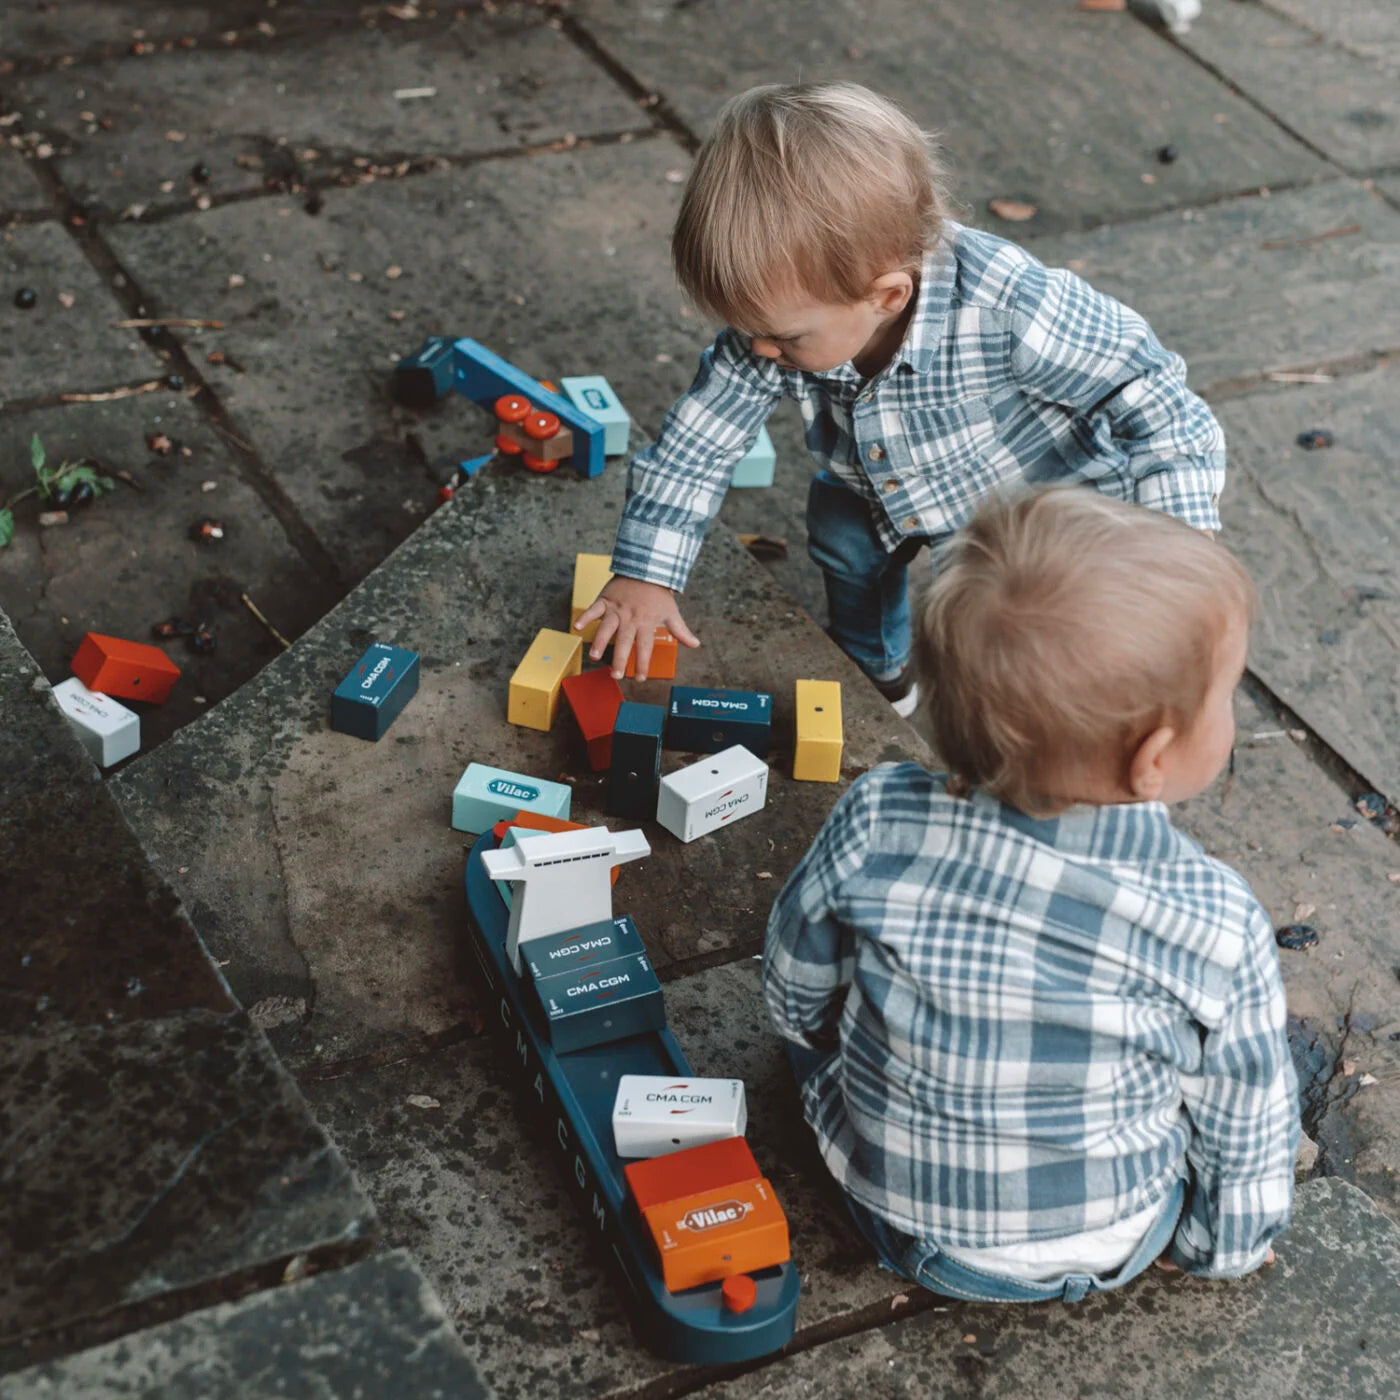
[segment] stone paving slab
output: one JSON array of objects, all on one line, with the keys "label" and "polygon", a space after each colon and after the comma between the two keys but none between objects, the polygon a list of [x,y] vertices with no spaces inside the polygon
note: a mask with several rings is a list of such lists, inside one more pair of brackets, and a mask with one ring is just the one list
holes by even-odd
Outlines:
[{"label": "stone paving slab", "polygon": [[[0,497],[33,481],[29,466],[30,437],[40,435],[51,462],[91,457],[131,474],[136,486],[120,482],[63,526],[43,530],[36,522],[42,505],[33,500],[18,507],[16,537],[0,554],[0,604],[53,684],[69,676],[71,659],[88,630],[149,643],[153,624],[172,615],[209,624],[218,645],[214,654],[197,654],[183,641],[165,647],[183,674],[163,705],[128,704],[140,713],[143,748],[146,752],[248,679],[281,651],[281,646],[240,600],[246,590],[285,636],[294,638],[338,600],[340,590],[302,557],[242,473],[229,446],[185,395],[163,390],[110,403],[68,405],[0,416]],[[206,517],[220,521],[227,533],[215,544],[192,540],[191,529]],[[165,456],[148,449],[147,434],[163,433],[175,444]]]},{"label": "stone paving slab", "polygon": [[[1264,198],[1243,198],[1069,237],[1029,240],[1027,246],[1047,264],[1072,268],[1097,288],[1124,301],[1144,315],[1164,344],[1187,358],[1192,386],[1199,389],[1400,346],[1400,212],[1352,181],[1340,180]],[[1355,233],[1320,238],[1357,225]]]},{"label": "stone paving slab", "polygon": [[[56,222],[14,225],[0,233],[0,306],[6,330],[0,341],[0,402],[72,391],[108,390],[118,385],[159,376],[166,372],[152,349],[144,344],[136,331],[113,328],[112,324],[126,314],[65,230]],[[30,286],[39,295],[36,307],[22,312],[12,305],[16,290]],[[66,309],[58,299],[61,292],[73,295],[74,305]]]},{"label": "stone paving slab", "polygon": [[185,1011],[232,1012],[234,1004],[169,888],[151,870],[136,839],[53,700],[47,680],[0,613],[0,868],[4,870],[5,953],[0,963],[0,1034],[55,1033],[67,1026],[113,1025]]},{"label": "stone paving slab", "polygon": [[[231,42],[223,36],[233,34],[233,42],[267,44],[280,33],[318,27],[374,24],[395,29],[400,22],[382,6],[367,6],[360,0],[288,0],[250,5],[239,0],[116,0],[65,0],[56,5],[47,0],[43,4],[8,6],[0,11],[0,51],[6,59],[27,66],[62,62],[64,58],[105,46],[127,51],[137,39],[152,43],[159,53],[183,44],[221,46]],[[272,30],[271,36],[257,27],[259,21]]]},{"label": "stone paving slab", "polygon": [[1318,149],[1356,174],[1400,163],[1400,19],[1393,6],[1372,3],[1320,4],[1313,0],[1265,4],[1211,3],[1180,41],[1185,48],[1228,77],[1230,82]]},{"label": "stone paving slab", "polygon": [[356,1400],[367,1395],[407,1394],[418,1400],[484,1400],[489,1394],[429,1284],[406,1252],[395,1251],[352,1266],[201,1311],[108,1344],[14,1374],[0,1383],[6,1400],[110,1400],[137,1395],[160,1396],[168,1400],[240,1400],[276,1396],[294,1400]]},{"label": "stone paving slab", "polygon": [[[206,371],[240,433],[250,440],[350,579],[361,577],[419,522],[459,459],[488,450],[494,427],[482,412],[455,395],[423,413],[396,409],[391,402],[392,365],[430,333],[469,335],[536,376],[605,373],[634,419],[653,425],[691,378],[705,338],[694,317],[683,316],[667,261],[667,239],[680,189],[666,175],[684,165],[684,155],[668,140],[640,140],[521,161],[506,160],[326,193],[323,213],[310,219],[294,199],[258,199],[151,226],[119,225],[108,233],[123,262],[168,314],[207,314],[227,321],[225,332],[180,332],[198,364],[217,346],[246,368]],[[227,290],[229,274],[247,277],[245,286]]]},{"label": "stone paving slab", "polygon": [[[1033,0],[1008,0],[993,6],[939,5],[935,22],[923,23],[904,0],[848,0],[817,6],[786,0],[755,7],[736,0],[694,5],[659,5],[646,0],[581,0],[573,11],[581,25],[703,134],[726,97],[757,83],[840,78],[855,80],[902,101],[919,121],[943,134],[961,198],[998,229],[1051,231],[1131,218],[1255,187],[1312,178],[1325,170],[1323,163],[1184,55],[1127,14],[1090,14]],[[1030,225],[1002,225],[984,209],[994,196],[1030,201],[1041,211]],[[1170,142],[1189,155],[1170,167],[1157,164],[1155,151]]]},{"label": "stone paving slab", "polygon": [[[563,713],[550,735],[504,723],[508,678],[539,626],[566,627],[574,552],[609,549],[624,489],[620,471],[588,483],[568,474],[536,479],[502,463],[441,511],[322,623],[245,688],[118,776],[113,785],[157,865],[182,895],[239,997],[258,1019],[286,1019],[273,1033],[278,1049],[298,1067],[358,1055],[452,1031],[473,1016],[451,955],[464,912],[460,876],[466,837],[448,827],[451,790],[470,760],[573,784],[575,818],[602,821],[603,778],[588,771]],[[733,539],[721,529],[707,543],[684,606],[704,646],[681,657],[678,681],[767,690],[775,696],[774,770],[765,812],[686,847],[650,823],[653,856],[623,873],[617,907],[634,915],[659,966],[700,956],[731,957],[756,946],[774,885],[797,862],[841,789],[787,779],[794,679],[811,675],[842,680],[846,743],[843,779],[887,758],[920,754],[922,742]],[[374,638],[417,649],[423,656],[421,690],[383,740],[373,746],[327,729],[329,692]],[[625,685],[632,697],[664,704],[669,681]],[[667,771],[688,760],[668,752]]]},{"label": "stone paving slab", "polygon": [[[1395,444],[1400,422],[1400,369],[1394,364],[1327,383],[1253,394],[1217,405],[1230,443],[1234,478],[1223,504],[1230,542],[1252,572],[1261,593],[1262,609],[1251,661],[1253,668],[1343,759],[1392,800],[1400,799],[1400,702],[1395,682],[1400,654],[1400,525],[1382,504],[1394,490]],[[1336,447],[1309,452],[1296,444],[1298,433],[1322,427],[1335,433]]]},{"label": "stone paving slab", "polygon": [[344,1255],[365,1249],[374,1212],[261,1036],[246,1024],[168,886],[159,879],[55,704],[35,664],[0,613],[0,867],[4,873],[5,954],[0,966],[0,1139],[6,1143],[0,1195],[0,1370],[134,1326],[182,1295],[221,1298],[298,1253]]},{"label": "stone paving slab", "polygon": [[694,1393],[719,1400],[747,1397],[892,1400],[937,1395],[947,1400],[1018,1400],[1032,1394],[1052,1395],[1058,1400],[1177,1400],[1184,1396],[1209,1396],[1213,1400],[1299,1400],[1344,1395],[1360,1400],[1385,1400],[1400,1386],[1400,1346],[1393,1323],[1400,1272],[1400,1230],[1372,1207],[1361,1192],[1342,1183],[1317,1180],[1300,1189],[1294,1222],[1277,1246],[1278,1264],[1243,1281],[1206,1283],[1152,1273],[1122,1292],[1095,1296],[1071,1308],[1057,1303],[1033,1306],[948,1305],[896,1324],[819,1346],[772,1366]]},{"label": "stone paving slab", "polygon": [[44,210],[48,202],[22,157],[7,145],[0,145],[0,218],[17,213]]},{"label": "stone paving slab", "polygon": [[261,1036],[238,1014],[192,1011],[124,1025],[45,1029],[0,1038],[0,1116],[10,1167],[0,1209],[0,1234],[9,1263],[0,1290],[0,1367],[23,1364],[31,1335],[100,1324],[100,1315],[192,1289],[230,1290],[252,1278],[271,1281],[294,1255],[328,1252],[333,1259],[364,1251],[375,1221],[372,1208]]},{"label": "stone paving slab", "polygon": [[[572,133],[603,134],[648,127],[646,118],[616,84],[533,5],[504,4],[489,10],[444,7],[441,18],[380,28],[307,29],[278,44],[196,46],[135,61],[125,55],[16,79],[6,88],[9,107],[20,112],[24,129],[42,131],[58,150],[54,162],[66,187],[89,211],[110,219],[133,206],[145,211],[189,206],[201,192],[215,198],[261,190],[267,178],[304,181],[343,170],[353,176],[356,157],[375,163],[408,158],[457,157],[550,142]],[[202,161],[212,173],[206,183],[191,180],[190,170]],[[433,95],[401,98],[396,93],[433,88]]]},{"label": "stone paving slab", "polygon": [[[409,1249],[420,1262],[467,1341],[487,1382],[504,1398],[618,1394],[680,1369],[643,1350],[631,1333],[619,1288],[596,1248],[552,1129],[520,1082],[508,1048],[493,1037],[371,1071],[304,1085],[315,1110],[379,1205],[388,1242]],[[875,1266],[825,1174],[805,1126],[782,1043],[766,1025],[755,960],[749,959],[670,982],[665,991],[670,1022],[697,1073],[744,1078],[749,1092],[749,1141],[790,1217],[794,1261],[804,1280],[797,1321],[799,1338],[870,1311],[882,1322],[895,1311],[890,1302],[907,1289]],[[438,1099],[440,1109],[421,1109],[407,1102],[409,1094]]]},{"label": "stone paving slab", "polygon": [[1277,927],[1296,922],[1310,923],[1319,933],[1319,944],[1305,951],[1279,950],[1292,1020],[1289,1033],[1299,1074],[1305,1129],[1319,1141],[1321,1169],[1356,1181],[1400,1224],[1400,1043],[1391,1037],[1400,1027],[1393,994],[1400,958],[1400,847],[1353,810],[1348,794],[1328,778],[1307,747],[1289,734],[1286,721],[1245,689],[1235,698],[1238,730],[1234,778],[1220,778],[1205,794],[1176,810],[1176,821],[1211,853],[1244,874]]}]

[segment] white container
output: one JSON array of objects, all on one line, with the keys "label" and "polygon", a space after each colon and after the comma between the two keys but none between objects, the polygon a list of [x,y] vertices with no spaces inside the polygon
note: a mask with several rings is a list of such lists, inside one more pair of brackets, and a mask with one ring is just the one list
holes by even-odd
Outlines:
[{"label": "white container", "polygon": [[73,677],[53,687],[54,698],[95,763],[106,768],[138,752],[140,747],[139,716],[103,693],[90,691],[79,678]]},{"label": "white container", "polygon": [[767,764],[741,745],[736,745],[662,778],[660,787],[656,820],[685,843],[759,810],[764,806],[769,773]]},{"label": "white container", "polygon": [[743,1136],[748,1122],[743,1080],[624,1075],[620,1078],[612,1118],[616,1152],[622,1158],[651,1158],[716,1141]]}]

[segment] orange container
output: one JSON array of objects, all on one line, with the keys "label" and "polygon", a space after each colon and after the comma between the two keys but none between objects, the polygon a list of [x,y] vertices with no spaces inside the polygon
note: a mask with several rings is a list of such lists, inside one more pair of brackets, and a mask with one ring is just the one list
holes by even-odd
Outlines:
[{"label": "orange container", "polygon": [[89,632],[84,638],[71,663],[71,670],[88,689],[116,698],[163,702],[182,672],[158,647]]},{"label": "orange container", "polygon": [[784,1263],[791,1257],[787,1220],[770,1183],[762,1178],[655,1205],[644,1213],[659,1255],[665,1286],[675,1292]]},{"label": "orange container", "polygon": [[630,1191],[643,1215],[654,1206],[706,1192],[760,1179],[762,1174],[744,1137],[716,1141],[655,1158],[628,1163],[624,1168]]},{"label": "orange container", "polygon": [[[678,657],[678,641],[665,627],[657,627],[654,634],[653,646],[648,671],[648,679],[675,679]],[[624,672],[625,677],[636,677],[636,652],[635,643]]]}]

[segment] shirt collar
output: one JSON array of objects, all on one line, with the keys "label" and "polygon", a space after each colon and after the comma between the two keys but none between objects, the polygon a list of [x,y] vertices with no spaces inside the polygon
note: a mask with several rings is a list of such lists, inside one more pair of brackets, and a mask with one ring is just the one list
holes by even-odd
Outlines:
[{"label": "shirt collar", "polygon": [[[939,241],[924,259],[914,312],[902,342],[888,366],[878,374],[881,379],[903,365],[915,373],[929,373],[934,366],[936,352],[944,336],[957,276],[956,241],[962,230],[962,225],[946,220]],[[859,385],[861,377],[851,362],[847,362],[831,370],[813,374],[815,379]],[[800,376],[807,372],[789,371]]]},{"label": "shirt collar", "polygon": [[924,259],[916,307],[901,345],[892,363],[893,368],[904,364],[916,373],[928,373],[933,367],[936,353],[945,333],[957,275],[956,242],[963,226],[948,220],[938,242]]},{"label": "shirt collar", "polygon": [[974,791],[970,799],[976,812],[1010,827],[1037,842],[1065,854],[1099,860],[1136,862],[1180,858],[1185,838],[1172,825],[1167,807],[1159,802],[1073,807],[1051,818],[1034,818],[984,792]]}]

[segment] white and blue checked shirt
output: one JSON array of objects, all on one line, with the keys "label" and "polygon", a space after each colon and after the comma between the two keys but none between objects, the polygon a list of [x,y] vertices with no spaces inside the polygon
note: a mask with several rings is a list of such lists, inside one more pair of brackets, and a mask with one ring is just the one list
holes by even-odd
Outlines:
[{"label": "white and blue checked shirt", "polygon": [[1142,317],[1067,271],[1048,269],[1019,247],[991,234],[952,224],[923,268],[916,307],[900,350],[887,368],[865,382],[850,363],[820,374],[784,369],[750,351],[748,340],[730,328],[705,351],[691,389],[669,410],[656,443],[634,457],[612,562],[615,573],[683,590],[711,519],[719,511],[731,474],[783,394],[798,400],[812,458],[870,502],[879,539],[892,552],[905,537],[944,537],[958,528],[997,485],[1017,481],[1083,480],[1116,497],[1162,509],[1200,528],[1216,530],[1225,459],[1222,431],[1204,403],[1186,388],[1184,361],[1163,349]]},{"label": "white and blue checked shirt", "polygon": [[805,1083],[804,1108],[829,1168],[845,1191],[896,1228],[927,1243],[969,1247],[1011,1245],[1098,1229],[1161,1201],[1191,1166],[1186,1204],[1172,1247],[1176,1262],[1191,1273],[1225,1278],[1251,1271],[1290,1216],[1298,1130],[1297,1087],[1285,1033],[1285,1001],[1271,923],[1241,876],[1174,829],[1160,803],[1079,808],[1039,821],[980,793],[954,799],[942,778],[908,763],[878,767],[850,786],[780,895],[769,918],[763,976],[767,1009],[782,1035],[802,1045],[838,1049]]}]

